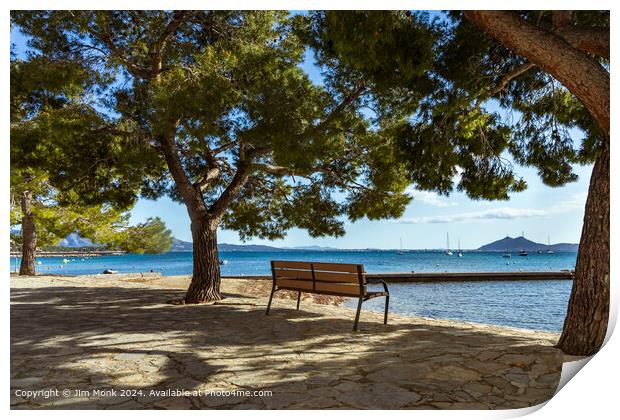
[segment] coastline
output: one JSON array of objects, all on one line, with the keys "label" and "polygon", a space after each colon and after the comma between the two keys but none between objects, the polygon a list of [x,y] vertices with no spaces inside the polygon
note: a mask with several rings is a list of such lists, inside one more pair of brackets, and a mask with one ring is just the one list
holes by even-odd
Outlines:
[{"label": "coastline", "polygon": [[[63,285],[74,287],[127,287],[128,283],[132,287],[178,290],[180,297],[184,294],[191,280],[191,276],[182,275],[166,276],[156,273],[144,273],[102,274],[73,276],[67,275],[55,275],[41,274],[36,276],[22,277],[11,274],[11,288],[14,282],[25,281],[27,285],[32,285],[32,279],[49,282],[57,287]],[[457,327],[475,327],[485,329],[489,328],[495,331],[505,330],[510,333],[517,334],[539,334],[547,340],[557,340],[561,334],[555,332],[460,320],[445,318],[434,318],[421,316],[403,315],[390,313],[390,320],[394,317],[426,322],[438,325],[451,325]],[[271,278],[264,276],[223,276],[222,286],[225,292],[249,294],[256,299],[264,299],[266,304],[271,286]],[[354,314],[355,311],[342,305],[348,298],[325,295],[317,295],[306,293],[302,295],[302,302],[332,306]],[[297,297],[295,292],[283,290],[273,298],[277,300],[295,301]],[[364,312],[371,312],[381,316],[381,311],[364,308]],[[248,280],[257,280],[262,283],[248,283]]]},{"label": "coastline", "polygon": [[[551,280],[569,278],[570,272],[561,270],[573,270],[576,254],[570,253],[559,253],[551,256],[544,254],[518,258],[506,259],[497,253],[477,253],[465,254],[462,258],[448,257],[442,253],[409,253],[401,254],[386,252],[369,252],[364,254],[339,251],[294,251],[290,253],[238,252],[227,252],[220,255],[222,262],[220,269],[222,277],[242,278],[271,277],[270,260],[321,261],[331,263],[356,263],[363,264],[367,274],[371,279],[379,274],[389,282],[402,281],[409,281],[433,283],[439,281],[506,280]],[[126,254],[122,256],[102,256],[90,258],[72,257],[39,257],[36,262],[37,273],[72,275],[89,275],[101,273],[107,269],[118,273],[159,272],[166,276],[191,275],[193,268],[192,253],[171,252],[166,254]],[[12,271],[19,269],[19,260],[11,259],[10,264]]]},{"label": "coastline", "polygon": [[[49,258],[72,257],[89,257],[112,256],[120,256],[127,255],[127,253],[123,251],[104,250],[100,251],[38,251],[36,254],[36,258]],[[21,251],[10,251],[10,258],[21,258]]]}]

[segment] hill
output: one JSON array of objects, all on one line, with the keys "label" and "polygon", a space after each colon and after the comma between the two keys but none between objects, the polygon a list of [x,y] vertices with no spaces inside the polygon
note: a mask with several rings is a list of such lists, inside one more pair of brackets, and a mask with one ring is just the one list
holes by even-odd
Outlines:
[{"label": "hill", "polygon": [[86,238],[82,238],[77,232],[73,232],[59,242],[59,246],[62,247],[78,248],[83,247],[89,247],[94,246],[93,242]]},{"label": "hill", "polygon": [[[261,245],[242,245],[222,243],[218,245],[218,250],[221,251],[248,252],[271,252],[286,251],[283,249],[269,246]],[[170,252],[192,252],[192,242],[184,241],[174,238],[171,248]]]},{"label": "hill", "polygon": [[535,252],[539,250],[545,251],[550,249],[556,252],[576,252],[578,249],[578,244],[562,243],[549,245],[541,243],[537,243],[527,239],[522,236],[514,238],[508,236],[504,238],[482,246],[476,250],[480,251],[493,252],[519,252],[521,249],[529,252]]}]

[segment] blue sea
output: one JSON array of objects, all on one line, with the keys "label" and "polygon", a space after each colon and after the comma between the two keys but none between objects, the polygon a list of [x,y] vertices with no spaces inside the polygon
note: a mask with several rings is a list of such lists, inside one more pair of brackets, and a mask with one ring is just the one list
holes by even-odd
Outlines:
[{"label": "blue sea", "polygon": [[[553,281],[503,281],[389,284],[391,299],[390,304],[392,313],[476,322],[556,332],[561,331],[572,283],[569,279]],[[463,257],[448,256],[438,251],[406,251],[400,254],[395,251],[370,250],[348,251],[317,251],[288,250],[277,252],[220,252],[220,258],[225,263],[221,267],[222,275],[270,275],[270,260],[292,260],[349,263],[363,263],[368,273],[407,272],[468,272],[557,271],[575,268],[576,253],[537,254],[531,252],[526,258],[513,253],[511,258],[503,258],[502,253],[488,252],[464,252]],[[173,252],[160,255],[140,255],[134,254],[85,258],[71,257],[67,263],[63,258],[37,258],[37,269],[39,273],[74,275],[102,273],[104,269],[112,269],[122,273],[156,271],[166,275],[186,275],[192,272],[192,252]],[[384,300],[379,298],[364,303],[364,308],[382,310]],[[357,303],[350,300],[344,305],[353,306]],[[15,267],[15,260],[11,259],[11,267]]]}]

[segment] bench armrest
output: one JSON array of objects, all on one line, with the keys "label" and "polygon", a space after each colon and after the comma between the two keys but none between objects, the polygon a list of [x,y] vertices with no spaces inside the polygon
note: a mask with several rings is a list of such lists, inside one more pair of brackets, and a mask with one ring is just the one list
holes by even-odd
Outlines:
[{"label": "bench armrest", "polygon": [[379,284],[381,284],[383,287],[385,292],[389,294],[389,293],[386,282],[382,279],[375,279],[366,282],[366,285]]},{"label": "bench armrest", "polygon": [[385,282],[383,279],[375,279],[373,280],[367,280],[366,283],[367,284],[386,283]]}]

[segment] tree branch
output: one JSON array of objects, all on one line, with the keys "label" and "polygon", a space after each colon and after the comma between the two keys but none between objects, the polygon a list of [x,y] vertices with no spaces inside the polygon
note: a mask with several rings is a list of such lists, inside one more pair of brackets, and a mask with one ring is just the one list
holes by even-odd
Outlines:
[{"label": "tree branch", "polygon": [[581,28],[569,25],[560,27],[554,30],[554,32],[561,37],[574,48],[587,53],[609,60],[610,58],[610,30],[590,28]]},{"label": "tree branch", "polygon": [[609,29],[597,28],[582,28],[572,25],[572,11],[568,10],[557,10],[552,12],[552,31],[566,40],[569,44],[575,48],[602,58],[609,60],[610,56],[610,33]]},{"label": "tree branch", "polygon": [[220,153],[230,149],[239,143],[236,141],[230,141],[212,150],[213,155],[216,155]]},{"label": "tree branch", "polygon": [[552,13],[552,26],[554,30],[563,26],[571,24],[572,16],[572,10],[553,10]]},{"label": "tree branch", "polygon": [[115,44],[110,33],[110,29],[108,25],[108,31],[104,33],[99,33],[92,29],[88,29],[89,34],[100,41],[107,47],[110,52],[110,57],[117,59],[124,64],[131,73],[140,77],[144,78],[148,78],[148,72],[143,67],[138,65],[125,57]]},{"label": "tree branch", "polygon": [[304,173],[297,173],[292,169],[288,167],[274,165],[262,163],[254,163],[251,168],[276,176],[291,176],[308,177],[311,175],[319,173],[328,173],[338,180],[339,185],[345,188],[362,189],[370,191],[374,189],[357,182],[357,181],[350,179],[345,179],[334,171],[328,168],[314,168],[312,171]]},{"label": "tree branch", "polygon": [[343,99],[330,113],[324,120],[320,122],[315,126],[310,127],[309,131],[318,131],[322,129],[326,126],[335,118],[349,106],[354,100],[361,96],[364,90],[364,86],[361,82],[356,88],[345,97]]},{"label": "tree branch", "polygon": [[251,165],[249,161],[245,160],[240,160],[238,163],[237,170],[231,181],[216,201],[210,206],[209,211],[211,218],[212,227],[216,228],[230,204],[238,195],[241,190],[248,180],[251,172]]},{"label": "tree branch", "polygon": [[210,169],[205,175],[199,177],[199,179],[193,184],[203,192],[205,188],[213,183],[219,178],[221,172],[219,167]]},{"label": "tree branch", "polygon": [[178,28],[182,24],[184,19],[188,12],[186,11],[175,11],[170,21],[163,32],[153,46],[151,51],[152,61],[152,76],[156,77],[162,72],[162,53],[166,47],[167,44],[170,37]]},{"label": "tree branch", "polygon": [[[294,177],[294,173],[287,173],[289,168],[282,167],[266,164],[257,164],[252,162],[255,157],[267,154],[274,150],[270,147],[260,147],[256,148],[250,145],[245,146],[240,143],[239,159],[236,173],[227,187],[209,209],[213,222],[216,227],[233,199],[236,198],[243,187],[247,182],[253,169],[261,169],[269,173],[280,176],[290,175]],[[318,124],[308,129],[313,131],[320,130],[327,125],[358,97],[362,94],[364,89],[362,84],[360,84],[336,106],[328,116]]]},{"label": "tree branch", "polygon": [[485,92],[481,96],[480,94],[480,99],[485,99],[495,95],[505,89],[512,80],[517,77],[531,69],[537,66],[532,63],[526,63],[520,66],[519,66],[512,71],[504,75],[498,82],[495,86],[491,87]]},{"label": "tree branch", "polygon": [[583,103],[609,139],[610,121],[610,75],[594,58],[570,45],[565,39],[554,33],[537,27],[526,21],[514,12],[498,11],[463,11],[465,17],[515,53],[524,57],[551,75],[561,83]]},{"label": "tree branch", "polygon": [[254,163],[251,168],[257,170],[273,175],[278,176],[291,176],[298,175],[300,174],[295,174],[293,170],[289,167],[279,166],[263,163]]},{"label": "tree branch", "polygon": [[192,220],[200,214],[206,214],[206,209],[201,192],[194,187],[183,167],[179,158],[178,150],[175,143],[175,129],[171,129],[168,133],[162,134],[158,139],[171,175],[175,182],[177,190],[185,202],[189,213]]}]

